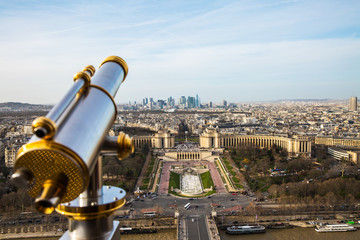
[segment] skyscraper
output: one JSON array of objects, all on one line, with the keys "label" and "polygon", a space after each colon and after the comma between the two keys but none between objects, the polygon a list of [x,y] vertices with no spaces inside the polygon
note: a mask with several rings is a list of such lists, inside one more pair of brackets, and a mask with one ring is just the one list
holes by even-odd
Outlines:
[{"label": "skyscraper", "polygon": [[187,103],[187,107],[190,108],[194,108],[195,106],[195,97],[188,96]]},{"label": "skyscraper", "polygon": [[226,107],[227,105],[227,101],[225,100],[223,100],[223,106]]},{"label": "skyscraper", "polygon": [[173,99],[171,95],[167,100],[167,106],[170,107],[170,108],[175,106],[175,100],[174,97]]},{"label": "skyscraper", "polygon": [[349,111],[357,111],[357,97],[352,97],[350,98]]}]

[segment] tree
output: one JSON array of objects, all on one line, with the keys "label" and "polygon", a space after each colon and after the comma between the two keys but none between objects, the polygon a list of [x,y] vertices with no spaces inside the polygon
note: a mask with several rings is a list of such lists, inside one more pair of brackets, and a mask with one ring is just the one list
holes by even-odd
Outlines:
[{"label": "tree", "polygon": [[324,174],[323,173],[323,172],[319,170],[315,169],[311,169],[308,173],[309,180],[310,179],[316,179]]},{"label": "tree", "polygon": [[326,197],[326,201],[327,207],[328,205],[330,209],[333,210],[334,207],[336,202],[337,202],[337,198],[335,194],[332,192],[328,192],[325,197]]},{"label": "tree", "polygon": [[255,202],[250,202],[248,206],[245,209],[245,211],[249,213],[251,215],[255,215],[260,214],[261,211],[259,206],[257,206]]},{"label": "tree", "polygon": [[145,155],[148,154],[148,153],[150,149],[148,144],[146,143],[142,146],[141,151],[141,153]]}]

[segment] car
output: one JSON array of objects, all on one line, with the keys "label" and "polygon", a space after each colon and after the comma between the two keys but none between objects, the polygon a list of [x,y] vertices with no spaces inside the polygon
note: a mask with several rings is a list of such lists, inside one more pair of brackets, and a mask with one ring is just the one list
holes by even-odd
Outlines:
[{"label": "car", "polygon": [[211,198],[211,196],[206,197],[209,198]]},{"label": "car", "polygon": [[238,195],[236,193],[232,193],[233,196]]},{"label": "car", "polygon": [[235,201],[235,199],[231,199],[231,201]]}]

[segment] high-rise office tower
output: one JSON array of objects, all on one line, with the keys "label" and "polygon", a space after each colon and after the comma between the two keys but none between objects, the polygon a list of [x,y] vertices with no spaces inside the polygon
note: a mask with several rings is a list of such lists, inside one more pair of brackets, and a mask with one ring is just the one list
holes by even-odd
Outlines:
[{"label": "high-rise office tower", "polygon": [[194,108],[195,106],[195,97],[188,96],[187,103],[187,107],[190,108]]},{"label": "high-rise office tower", "polygon": [[200,100],[198,96],[198,94],[196,94],[195,105],[195,107],[199,107],[200,105]]},{"label": "high-rise office tower", "polygon": [[352,97],[350,98],[349,111],[357,111],[357,97]]},{"label": "high-rise office tower", "polygon": [[164,104],[165,106],[166,104],[165,100],[158,100],[157,103],[157,107],[158,105],[160,109],[163,109],[164,108]]},{"label": "high-rise office tower", "polygon": [[174,97],[173,99],[171,95],[167,100],[167,106],[170,107],[174,107],[175,105],[175,100]]},{"label": "high-rise office tower", "polygon": [[227,101],[225,100],[223,100],[223,106],[227,107],[225,106],[227,106]]},{"label": "high-rise office tower", "polygon": [[186,97],[185,96],[181,96],[179,100],[179,105],[186,105]]}]

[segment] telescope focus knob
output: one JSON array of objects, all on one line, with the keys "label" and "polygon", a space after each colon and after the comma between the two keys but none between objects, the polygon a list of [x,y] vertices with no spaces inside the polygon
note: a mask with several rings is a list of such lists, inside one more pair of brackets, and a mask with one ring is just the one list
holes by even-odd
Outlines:
[{"label": "telescope focus knob", "polygon": [[129,156],[130,154],[134,152],[134,144],[132,138],[123,132],[120,132],[118,136],[112,136],[114,137],[107,136],[104,141],[101,151],[101,153],[106,154],[108,153],[112,154],[116,152],[118,155],[118,160],[122,160]]},{"label": "telescope focus knob", "polygon": [[131,137],[130,137],[126,134],[124,132],[120,132],[118,136],[118,156],[119,160],[122,160],[127,157],[134,152],[134,145]]}]

